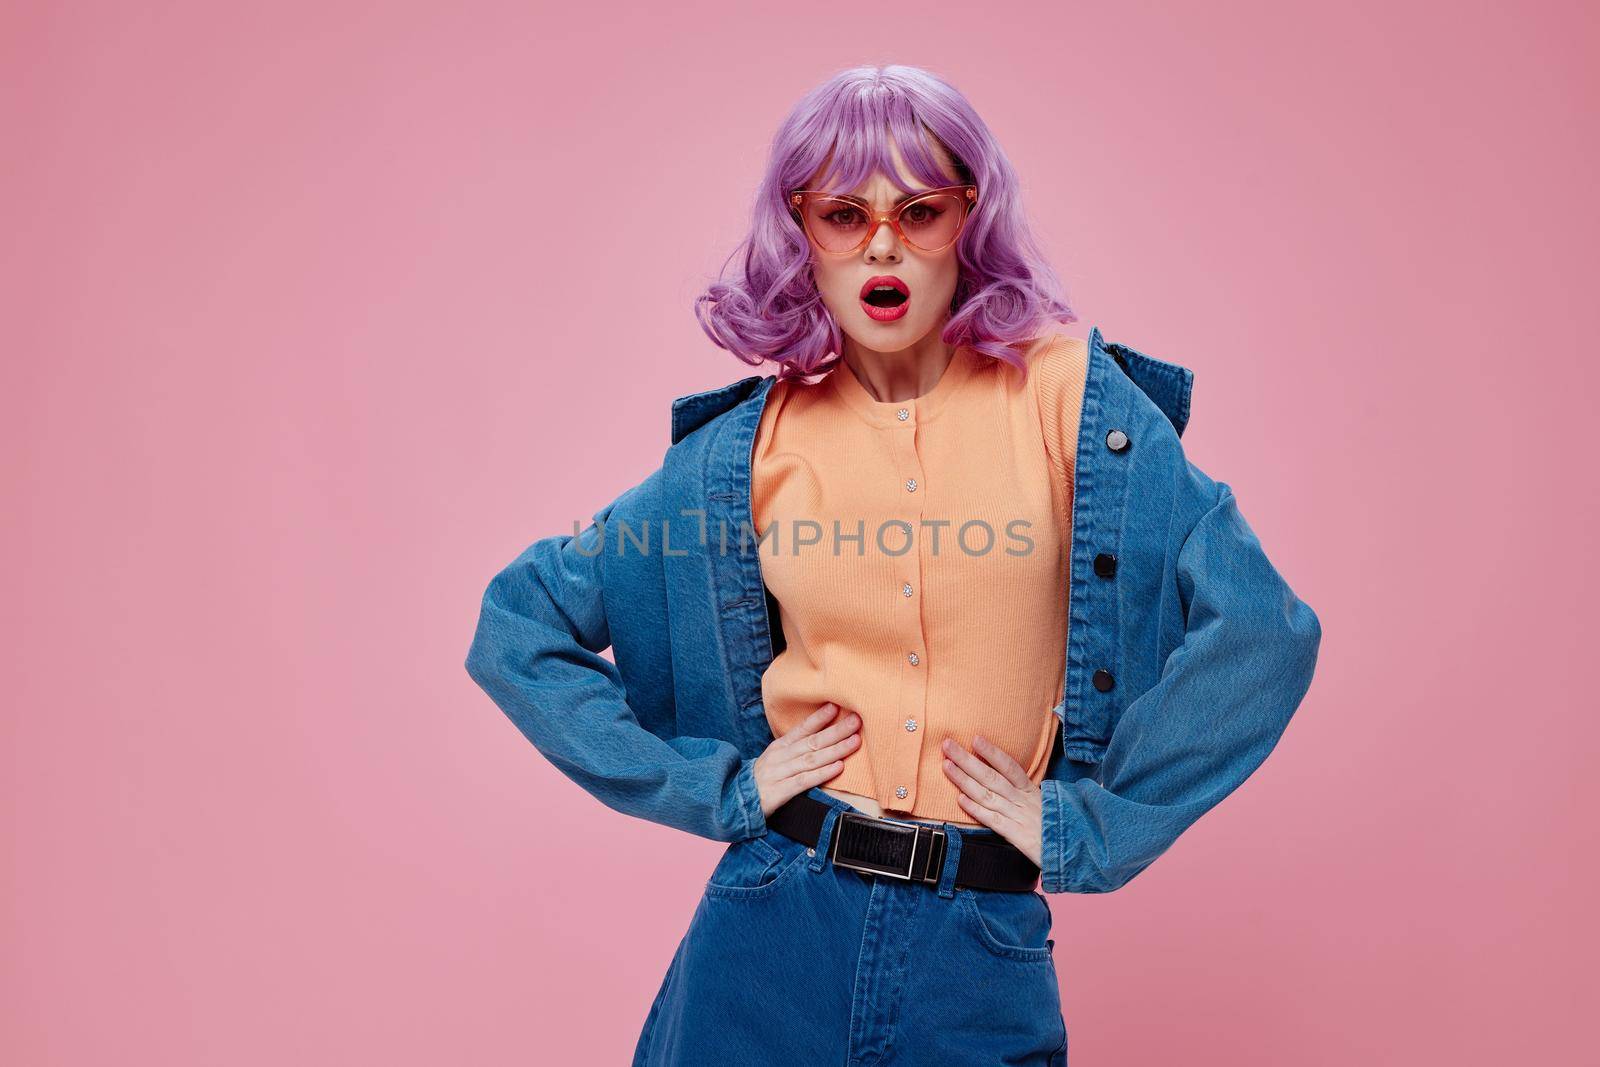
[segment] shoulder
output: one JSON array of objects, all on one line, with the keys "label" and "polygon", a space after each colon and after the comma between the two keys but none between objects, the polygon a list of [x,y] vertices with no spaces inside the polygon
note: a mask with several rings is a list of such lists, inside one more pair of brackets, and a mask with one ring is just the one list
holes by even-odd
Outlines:
[{"label": "shoulder", "polygon": [[1025,354],[1030,373],[1036,370],[1044,371],[1047,376],[1058,377],[1076,372],[1081,378],[1083,369],[1087,367],[1089,358],[1089,349],[1086,341],[1058,330],[1054,330],[1037,339],[1030,345]]},{"label": "shoulder", "polygon": [[1058,420],[1070,414],[1073,422],[1082,400],[1090,362],[1090,348],[1085,340],[1054,330],[1034,341],[1025,352],[1025,364],[1027,368],[1027,387],[1043,416]]},{"label": "shoulder", "polygon": [[1090,358],[1090,348],[1084,340],[1054,329],[1037,338],[1022,349],[1026,379],[1014,375],[1017,402],[1029,406],[1038,422],[1048,456],[1071,485],[1079,424]]}]

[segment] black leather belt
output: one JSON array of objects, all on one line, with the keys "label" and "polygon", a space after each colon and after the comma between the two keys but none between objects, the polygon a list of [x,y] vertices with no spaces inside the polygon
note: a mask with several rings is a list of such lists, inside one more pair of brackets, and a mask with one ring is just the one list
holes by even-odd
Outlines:
[{"label": "black leather belt", "polygon": [[[841,811],[833,829],[828,859],[836,865],[869,874],[935,885],[940,881],[946,852],[946,832],[934,824],[873,817],[854,811]],[[1026,855],[998,834],[977,836],[964,834],[955,879],[956,886],[1006,891],[1031,891],[1037,886],[1041,870]],[[766,818],[767,826],[812,847],[816,845],[830,805],[803,793],[796,796]]]}]

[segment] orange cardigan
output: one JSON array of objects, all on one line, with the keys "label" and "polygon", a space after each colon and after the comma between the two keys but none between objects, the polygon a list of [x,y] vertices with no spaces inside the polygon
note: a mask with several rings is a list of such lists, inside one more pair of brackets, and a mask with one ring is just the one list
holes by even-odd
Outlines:
[{"label": "orange cardigan", "polygon": [[1028,374],[962,347],[932,391],[908,401],[878,402],[842,362],[817,383],[793,380],[774,382],[754,443],[752,505],[763,579],[777,601],[786,645],[761,678],[765,712],[775,735],[784,733],[828,700],[862,715],[861,743],[827,785],[876,798],[883,808],[922,819],[975,820],[956,803],[959,791],[942,770],[941,742],[948,736],[974,752],[973,736],[980,733],[1016,759],[1035,782],[1043,778],[1056,735],[1065,671],[1073,466],[1088,355],[1085,341],[1054,332],[1028,348]]}]

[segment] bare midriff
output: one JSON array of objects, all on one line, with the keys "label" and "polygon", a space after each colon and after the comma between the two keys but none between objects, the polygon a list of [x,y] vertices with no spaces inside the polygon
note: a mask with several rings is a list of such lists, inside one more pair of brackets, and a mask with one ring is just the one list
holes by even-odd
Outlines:
[{"label": "bare midriff", "polygon": [[[880,818],[885,817],[882,808],[874,798],[823,785],[819,787],[831,795],[847,802],[868,815]],[[906,821],[921,822],[936,825],[948,821],[955,825],[981,828],[982,824],[955,819],[945,820],[919,818],[898,812],[888,817]]]}]

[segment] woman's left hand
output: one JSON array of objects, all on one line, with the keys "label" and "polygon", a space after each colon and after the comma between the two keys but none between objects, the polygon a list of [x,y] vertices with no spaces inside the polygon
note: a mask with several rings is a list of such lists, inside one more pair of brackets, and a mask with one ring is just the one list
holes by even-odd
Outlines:
[{"label": "woman's left hand", "polygon": [[976,822],[994,830],[1029,857],[1036,865],[1040,865],[1042,852],[1042,797],[1039,789],[1015,759],[978,734],[974,739],[975,754],[950,738],[944,741],[944,772],[962,791],[957,800]]}]

